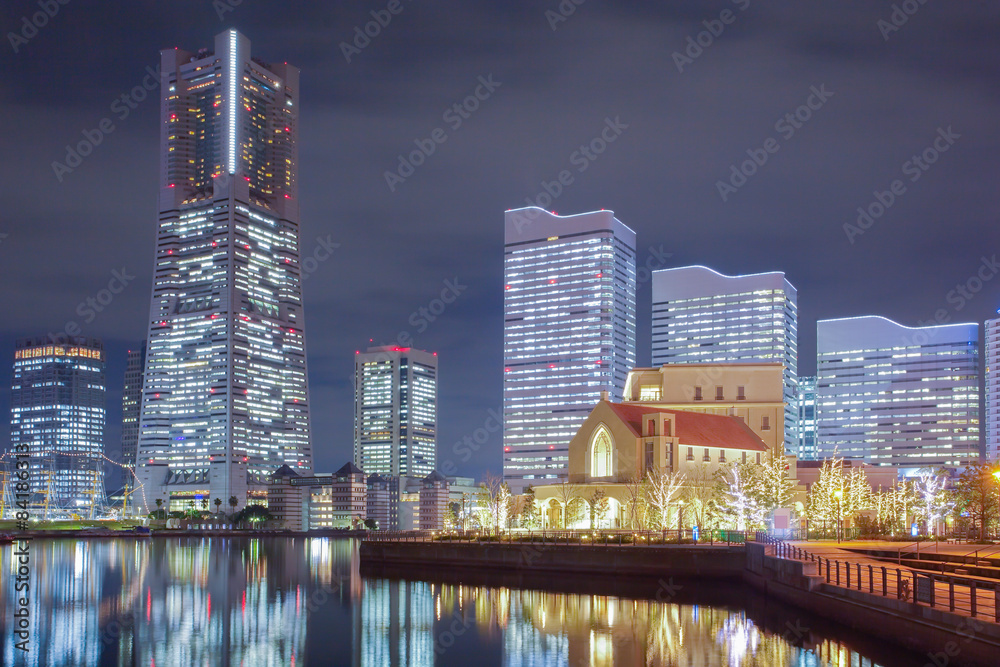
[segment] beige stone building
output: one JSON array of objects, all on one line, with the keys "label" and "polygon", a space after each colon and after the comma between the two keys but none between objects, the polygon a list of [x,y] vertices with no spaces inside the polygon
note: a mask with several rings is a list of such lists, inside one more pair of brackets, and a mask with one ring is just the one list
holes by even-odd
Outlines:
[{"label": "beige stone building", "polygon": [[623,394],[623,402],[627,404],[739,417],[769,448],[784,455],[784,366],[779,363],[720,363],[716,364],[672,364],[654,368],[636,368],[628,374]]},{"label": "beige stone building", "polygon": [[[666,408],[642,402],[613,404],[604,398],[596,405],[569,444],[568,483],[535,487],[535,498],[540,508],[544,527],[563,526],[567,508],[573,503],[577,509],[570,512],[569,528],[627,528],[626,506],[637,491],[636,481],[648,476],[654,469],[659,472],[681,471],[693,483],[710,483],[715,472],[725,464],[738,461],[760,462],[770,448],[739,416]],[[608,497],[608,512],[592,524],[590,508],[598,488]],[[783,442],[779,431],[778,442]]]}]

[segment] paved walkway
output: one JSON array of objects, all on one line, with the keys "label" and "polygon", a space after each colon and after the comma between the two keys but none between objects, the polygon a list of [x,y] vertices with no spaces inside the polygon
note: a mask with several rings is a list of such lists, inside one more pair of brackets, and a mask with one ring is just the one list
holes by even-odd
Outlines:
[{"label": "paved walkway", "polygon": [[[819,542],[788,542],[823,561],[816,572],[832,585],[898,598],[900,578],[909,590],[909,599],[913,600],[914,587],[920,586],[917,602],[925,604],[933,597],[933,607],[996,622],[1000,611],[1000,583],[995,579],[963,575],[943,575],[932,570],[899,565],[854,552],[848,549],[878,549],[888,551],[904,548],[904,556],[916,548],[911,544],[888,542],[869,542],[855,541],[839,543],[823,541]],[[956,544],[942,544],[936,553],[947,553],[951,555],[970,555],[976,551],[975,545]],[[933,595],[926,576],[920,578],[920,584],[916,583],[915,574],[933,575]],[[934,545],[920,545],[933,551]]]}]

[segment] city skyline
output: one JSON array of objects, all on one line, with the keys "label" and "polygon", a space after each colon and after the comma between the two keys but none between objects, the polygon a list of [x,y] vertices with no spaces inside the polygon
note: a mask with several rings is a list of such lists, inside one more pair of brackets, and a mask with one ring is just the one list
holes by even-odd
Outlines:
[{"label": "city skyline", "polygon": [[[7,116],[22,129],[3,146],[8,184],[0,259],[20,288],[6,294],[2,345],[12,351],[15,337],[76,326],[105,340],[110,365],[108,449],[117,438],[125,350],[143,337],[148,303],[157,160],[155,95],[142,94],[160,47],[205,43],[230,24],[244,31],[263,55],[279,54],[303,69],[313,109],[299,129],[311,144],[303,159],[303,269],[312,268],[304,289],[310,327],[311,390],[327,440],[316,469],[332,470],[351,457],[352,355],[360,339],[392,344],[404,333],[420,348],[448,351],[449,373],[441,382],[439,456],[474,475],[500,470],[500,437],[493,435],[465,462],[453,450],[500,406],[502,269],[495,250],[502,241],[496,213],[531,201],[564,213],[611,207],[638,232],[638,365],[647,365],[649,269],[699,263],[730,275],[781,269],[799,289],[799,374],[814,373],[816,318],[880,314],[912,327],[939,319],[980,322],[995,313],[999,290],[989,281],[996,200],[988,185],[996,180],[995,102],[979,94],[994,77],[995,60],[969,56],[996,48],[974,30],[939,36],[942,20],[967,26],[996,20],[994,9],[926,7],[887,42],[877,28],[881,8],[811,9],[789,5],[749,8],[718,42],[679,73],[671,59],[719,8],[704,4],[681,9],[583,6],[553,31],[539,8],[511,7],[500,17],[490,8],[409,7],[348,62],[337,45],[370,18],[365,11],[311,9],[297,14],[247,2],[219,18],[209,4],[189,2],[174,9],[126,7],[120,20],[151,27],[95,47],[84,35],[107,19],[94,8],[70,6],[4,63],[18,101],[3,97]],[[714,185],[764,140],[777,120],[807,101],[812,86],[825,83],[834,96],[724,203]],[[885,212],[850,240],[843,229],[882,194],[912,155],[921,153],[949,126],[962,137],[916,182]],[[398,156],[406,158],[440,126],[448,136],[422,164],[400,168]],[[102,138],[82,162],[57,178],[52,168],[89,136]],[[790,39],[768,23],[781,12],[818,38],[807,44]],[[447,282],[464,288],[442,312],[436,304]],[[563,79],[570,57],[587,76],[586,85]],[[391,192],[385,184],[386,170],[414,171]],[[409,246],[405,257],[386,255],[382,239]],[[3,13],[13,27],[29,7],[10,4]],[[447,115],[441,113],[471,97],[478,110]],[[616,137],[599,155],[588,146],[603,134]],[[535,37],[501,58],[500,49],[520,44],[519,31]],[[444,56],[456,48],[470,53],[462,63]],[[128,282],[107,292],[115,270]],[[491,92],[478,80],[491,75],[500,86]],[[7,387],[0,394],[0,411],[9,411]],[[105,116],[115,125],[113,132],[98,132]],[[628,127],[616,136],[608,126],[617,120]],[[839,50],[815,49],[817,43],[839,44]],[[756,73],[744,70],[748,48]],[[874,126],[873,116],[899,122]]]}]

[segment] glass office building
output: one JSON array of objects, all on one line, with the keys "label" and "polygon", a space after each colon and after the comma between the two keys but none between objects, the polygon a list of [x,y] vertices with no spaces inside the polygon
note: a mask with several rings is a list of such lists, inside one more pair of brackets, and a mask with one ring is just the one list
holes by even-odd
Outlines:
[{"label": "glass office building", "polygon": [[654,271],[652,282],[652,363],[654,367],[666,364],[778,362],[784,364],[784,427],[786,452],[795,453],[798,441],[797,416],[797,290],[781,272],[728,276],[703,266],[689,266]]},{"label": "glass office building", "polygon": [[120,464],[135,468],[139,431],[139,421],[142,391],[142,382],[146,353],[146,344],[144,340],[140,345],[133,349],[128,350],[127,361],[122,394],[122,422]]},{"label": "glass office building", "polygon": [[797,418],[798,440],[796,453],[799,460],[814,460],[818,459],[817,440],[816,397],[816,376],[798,377],[798,398],[797,405],[798,411]]},{"label": "glass office building", "polygon": [[16,342],[11,395],[11,453],[29,453],[31,500],[37,514],[49,518],[74,514],[91,518],[105,506],[103,461],[106,405],[105,355],[102,342],[94,338],[47,336],[21,339]]},{"label": "glass office building", "polygon": [[406,347],[392,346],[378,346],[355,354],[355,465],[366,473],[387,476],[427,476],[436,467],[438,354]]},{"label": "glass office building", "polygon": [[978,323],[910,328],[879,316],[865,316],[817,322],[817,397],[818,445],[820,457],[839,456],[861,459],[870,464],[898,466],[905,475],[922,468],[961,467],[979,459],[979,426]]},{"label": "glass office building", "polygon": [[627,374],[636,364],[636,234],[606,210],[562,217],[533,207],[508,211],[505,215],[503,436],[504,478],[515,494],[532,484],[549,484],[567,477],[569,442],[605,390],[614,401],[620,401]]},{"label": "glass office building", "polygon": [[214,48],[191,52],[174,49],[161,51],[161,170],[159,186],[159,214],[137,460],[138,498],[144,514],[159,497],[185,510],[192,500],[236,497],[242,507],[250,496],[264,495],[268,476],[284,464],[302,475],[312,471],[300,250],[298,167],[299,70],[287,64],[270,64],[251,56],[250,41],[234,29],[216,36]]}]

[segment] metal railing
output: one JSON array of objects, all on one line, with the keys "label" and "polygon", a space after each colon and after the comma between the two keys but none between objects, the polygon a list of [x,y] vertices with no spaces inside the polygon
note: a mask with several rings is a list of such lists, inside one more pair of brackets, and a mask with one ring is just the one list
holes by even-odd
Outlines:
[{"label": "metal railing", "polygon": [[889,567],[854,561],[824,558],[799,547],[758,532],[754,540],[766,545],[765,552],[782,559],[810,562],[817,564],[817,574],[832,586],[856,590],[954,612],[958,612],[1000,623],[1000,583],[897,567]]},{"label": "metal railing", "polygon": [[371,531],[361,539],[370,541],[500,543],[522,544],[530,543],[611,546],[642,546],[680,544],[721,545],[745,544],[746,540],[746,531],[713,530],[700,533],[697,542],[691,529],[654,531],[648,530],[633,530],[608,529],[600,530],[520,530],[497,533],[490,531]]}]

